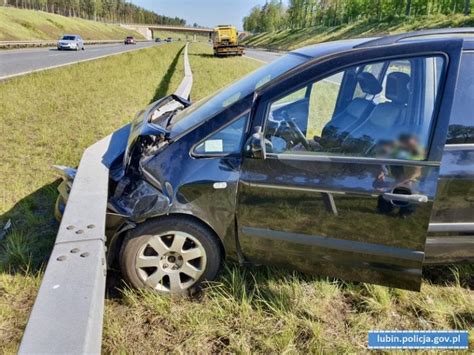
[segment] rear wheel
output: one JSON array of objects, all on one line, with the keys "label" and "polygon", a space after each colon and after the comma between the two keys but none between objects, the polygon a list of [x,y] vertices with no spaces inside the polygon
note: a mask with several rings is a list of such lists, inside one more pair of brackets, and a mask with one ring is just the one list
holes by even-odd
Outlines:
[{"label": "rear wheel", "polygon": [[130,284],[137,288],[147,287],[163,293],[180,294],[192,293],[200,287],[203,281],[212,281],[218,276],[222,263],[222,253],[219,242],[215,236],[207,227],[196,221],[183,217],[170,216],[145,222],[130,232],[123,243],[120,256],[120,262],[123,275]]}]

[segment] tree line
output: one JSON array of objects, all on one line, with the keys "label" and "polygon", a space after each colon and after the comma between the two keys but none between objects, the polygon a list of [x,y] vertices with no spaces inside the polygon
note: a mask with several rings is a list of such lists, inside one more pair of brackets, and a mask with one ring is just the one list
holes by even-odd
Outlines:
[{"label": "tree line", "polygon": [[65,16],[73,17],[77,17],[99,21],[111,22],[130,23],[159,24],[183,26],[187,23],[185,20],[177,17],[171,17],[163,16],[133,4],[125,0],[3,0],[3,5],[26,9],[40,10]]},{"label": "tree line", "polygon": [[466,15],[470,14],[474,0],[289,0],[287,4],[280,0],[269,0],[265,5],[254,7],[248,16],[243,19],[244,29],[251,32],[268,32],[290,28],[295,29],[322,25],[333,26],[348,24],[360,20],[380,20],[393,18],[396,16],[400,17],[421,16],[425,15],[462,13]]}]

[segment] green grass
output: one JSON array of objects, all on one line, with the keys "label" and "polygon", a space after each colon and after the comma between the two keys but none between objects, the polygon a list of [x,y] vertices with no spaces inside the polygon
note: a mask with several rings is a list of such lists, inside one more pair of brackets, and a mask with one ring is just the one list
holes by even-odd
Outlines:
[{"label": "green grass", "polygon": [[192,44],[189,48],[189,58],[194,80],[192,94],[192,99],[195,100],[211,95],[219,89],[240,78],[244,75],[258,68],[262,64],[256,61],[241,57],[215,58],[213,55],[212,47],[204,44]]},{"label": "green grass", "polygon": [[[189,40],[187,41],[192,41],[195,33],[194,32],[168,31],[153,31],[153,37],[155,38],[159,38],[163,40],[169,37],[173,38],[173,40],[177,40],[180,39],[184,41]],[[196,34],[196,40],[200,42],[208,42],[209,38],[210,37],[206,34],[198,34],[200,33]]]},{"label": "green grass", "polygon": [[321,26],[311,27],[300,29],[291,29],[273,32],[259,34],[246,38],[242,43],[248,46],[282,50],[290,50],[305,46],[322,42],[353,38],[378,36],[382,34],[391,34],[423,29],[450,27],[465,27],[474,26],[474,15],[468,16],[458,14],[454,15],[421,16],[408,18],[402,17],[393,17],[381,21],[367,20],[361,20],[349,25],[344,25],[332,27]]},{"label": "green grass", "polygon": [[65,33],[72,34],[79,34],[86,40],[101,40],[124,39],[125,36],[132,35],[140,39],[144,37],[136,32],[128,30],[114,24],[109,24],[76,18],[67,17],[40,11],[19,9],[8,7],[0,7],[0,41],[29,40],[56,40]]},{"label": "green grass", "polygon": [[[276,268],[244,268],[228,263],[221,278],[195,299],[175,299],[145,291],[136,291],[121,287],[119,293],[109,290],[105,311],[103,353],[210,352],[267,353],[296,352],[365,352],[368,331],[374,329],[470,329],[472,343],[474,320],[473,268],[469,266],[457,269],[439,268],[429,270],[421,294],[365,284],[356,284],[315,277]],[[53,217],[53,206],[58,182],[50,168],[51,164],[77,165],[83,149],[103,136],[130,120],[134,113],[152,100],[174,90],[182,77],[181,45],[176,43],[17,78],[0,84],[0,130],[5,133],[0,143],[0,151],[5,152],[0,163],[0,227],[10,218],[15,227],[0,244],[0,349],[9,354],[16,351],[41,279],[41,270],[50,252],[58,226]],[[203,44],[192,44],[189,53],[194,76],[193,101],[202,98],[259,66],[259,62],[244,58],[213,58],[211,47]]]}]

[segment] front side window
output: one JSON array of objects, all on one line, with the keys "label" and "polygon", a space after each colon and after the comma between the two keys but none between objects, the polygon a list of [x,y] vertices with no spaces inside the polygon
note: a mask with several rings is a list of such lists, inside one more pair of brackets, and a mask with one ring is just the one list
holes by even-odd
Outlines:
[{"label": "front side window", "polygon": [[184,132],[224,110],[239,100],[246,97],[262,86],[286,72],[295,67],[302,64],[310,58],[290,53],[269,64],[262,67],[210,97],[201,100],[176,114],[171,121],[171,128],[174,135]]},{"label": "front side window", "polygon": [[211,135],[201,142],[194,148],[193,153],[195,155],[201,156],[206,155],[226,155],[239,153],[241,150],[248,114],[246,114]]},{"label": "front side window", "polygon": [[444,58],[436,56],[382,61],[348,68],[309,85],[304,88],[306,95],[301,95],[302,87],[283,97],[277,97],[269,107],[265,128],[266,152],[270,154],[304,154],[403,159],[408,160],[425,160],[427,155],[435,105],[444,64]]},{"label": "front side window", "polygon": [[474,100],[474,52],[463,53],[460,72],[452,111],[450,121],[447,140],[447,144],[469,144],[474,143],[474,114],[472,108]]}]

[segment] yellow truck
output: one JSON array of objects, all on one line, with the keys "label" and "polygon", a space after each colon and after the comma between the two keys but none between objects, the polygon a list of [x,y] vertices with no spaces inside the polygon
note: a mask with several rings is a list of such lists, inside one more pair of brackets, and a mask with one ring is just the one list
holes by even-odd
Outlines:
[{"label": "yellow truck", "polygon": [[213,36],[213,40],[214,56],[228,56],[235,55],[242,56],[244,53],[244,48],[239,45],[238,33],[235,26],[227,25],[219,25],[214,29]]}]

